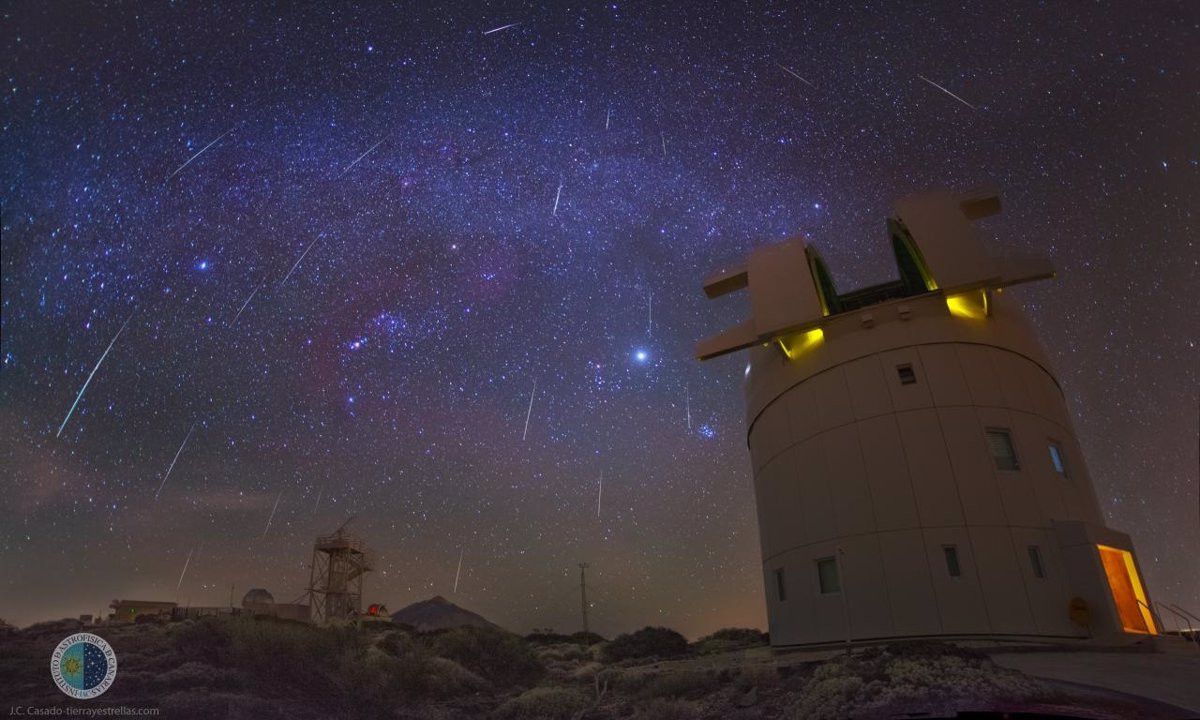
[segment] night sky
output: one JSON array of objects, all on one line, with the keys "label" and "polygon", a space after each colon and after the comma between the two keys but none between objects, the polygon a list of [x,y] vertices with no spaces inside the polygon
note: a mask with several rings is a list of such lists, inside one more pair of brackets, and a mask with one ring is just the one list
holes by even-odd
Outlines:
[{"label": "night sky", "polygon": [[[363,600],[399,607],[439,593],[511,629],[579,629],[578,562],[588,561],[592,628],[606,634],[662,623],[694,636],[726,625],[765,625],[757,532],[743,413],[741,356],[695,362],[694,341],[742,319],[741,300],[705,301],[702,277],[764,243],[803,233],[823,252],[843,290],[894,276],[884,225],[892,200],[917,188],[996,185],[1006,210],[979,225],[994,250],[1048,252],[1059,277],[1012,290],[1032,317],[1064,388],[1109,525],[1132,534],[1152,595],[1200,611],[1198,471],[1200,124],[1200,7],[1192,3],[1000,4],[932,9],[901,3],[791,7],[789,3],[563,3],[336,7],[310,4],[19,2],[6,4],[2,24],[2,371],[0,375],[0,616],[15,624],[101,611],[116,597],[223,605],[258,586],[289,602],[307,586],[312,539],[347,520],[383,557]],[[102,355],[103,359],[60,434],[62,422]]]}]

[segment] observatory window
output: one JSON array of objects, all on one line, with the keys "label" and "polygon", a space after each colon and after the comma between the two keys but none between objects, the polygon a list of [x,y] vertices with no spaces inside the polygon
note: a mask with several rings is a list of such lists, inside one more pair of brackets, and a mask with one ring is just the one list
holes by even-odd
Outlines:
[{"label": "observatory window", "polygon": [[1034,577],[1041,579],[1045,577],[1045,574],[1039,547],[1037,546],[1028,546],[1028,553]]},{"label": "observatory window", "polygon": [[781,601],[786,601],[787,597],[786,592],[785,577],[783,568],[778,568],[774,571],[778,600]]},{"label": "observatory window", "polygon": [[816,560],[820,590],[821,594],[831,594],[840,592],[840,580],[836,558],[832,557],[827,557]]},{"label": "observatory window", "polygon": [[1011,433],[1008,429],[988,428],[986,432],[988,445],[997,469],[1014,471],[1020,469],[1012,440]]},{"label": "observatory window", "polygon": [[961,569],[956,546],[950,545],[948,546],[943,546],[944,555],[949,576],[954,577],[961,577]]},{"label": "observatory window", "polygon": [[1053,441],[1049,443],[1049,452],[1052,465],[1056,473],[1065,479],[1070,478],[1066,466],[1064,453],[1060,444]]},{"label": "observatory window", "polygon": [[903,385],[914,384],[917,382],[914,370],[911,364],[902,364],[897,366],[897,371],[900,382]]}]

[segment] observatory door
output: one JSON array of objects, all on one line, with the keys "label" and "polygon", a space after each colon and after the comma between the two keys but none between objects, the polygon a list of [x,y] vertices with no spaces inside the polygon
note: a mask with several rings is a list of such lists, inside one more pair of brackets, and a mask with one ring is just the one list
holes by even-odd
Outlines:
[{"label": "observatory door", "polygon": [[1102,545],[1097,545],[1108,583],[1124,632],[1148,634],[1156,634],[1154,622],[1149,610],[1147,600],[1130,551]]}]

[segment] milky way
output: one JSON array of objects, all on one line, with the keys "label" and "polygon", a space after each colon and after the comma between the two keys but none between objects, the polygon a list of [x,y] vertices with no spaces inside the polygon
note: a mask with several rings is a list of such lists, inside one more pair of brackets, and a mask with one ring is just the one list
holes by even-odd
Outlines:
[{"label": "milky way", "polygon": [[[0,184],[3,240],[0,399],[0,616],[17,623],[102,610],[115,597],[221,604],[261,586],[285,602],[303,593],[313,538],[346,522],[382,554],[363,600],[397,607],[441,593],[509,628],[578,629],[577,562],[588,562],[592,626],[604,634],[659,623],[690,633],[764,622],[756,524],[744,432],[741,359],[695,362],[693,341],[741,319],[738,303],[704,301],[700,278],[761,244],[803,232],[824,252],[842,288],[882,281],[892,274],[883,224],[892,200],[918,187],[996,185],[1006,210],[980,226],[996,250],[1049,252],[1058,279],[1013,291],[1031,314],[1061,380],[1110,526],[1132,533],[1152,594],[1200,612],[1197,572],[1197,318],[1200,84],[1195,57],[1200,11],[1195,4],[992,4],[935,12],[898,3],[859,6],[657,3],[364,7],[194,3],[21,3],[4,8]],[[97,359],[131,315],[61,433],[55,433]]]}]

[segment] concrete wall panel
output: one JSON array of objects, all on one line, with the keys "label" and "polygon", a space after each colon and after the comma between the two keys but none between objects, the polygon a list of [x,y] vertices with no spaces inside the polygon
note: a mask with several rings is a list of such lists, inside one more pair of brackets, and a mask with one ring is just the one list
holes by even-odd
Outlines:
[{"label": "concrete wall panel", "polygon": [[927,380],[930,386],[935,405],[944,406],[971,405],[971,397],[955,347],[951,345],[930,345],[919,348]]},{"label": "concrete wall panel", "polygon": [[899,429],[893,416],[885,416],[859,422],[857,428],[865,471],[874,509],[876,523],[879,530],[889,530],[918,527],[919,523],[916,504]]},{"label": "concrete wall panel", "polygon": [[[1014,551],[1024,584],[1030,607],[1038,632],[1050,635],[1078,636],[1084,631],[1071,623],[1068,611],[1071,594],[1052,531],[1044,529],[1010,528]],[[1029,556],[1030,546],[1037,547],[1042,560],[1043,578],[1036,577]]]},{"label": "concrete wall panel", "polygon": [[973,404],[985,406],[1003,406],[1006,401],[998,376],[992,362],[990,348],[983,345],[969,345],[964,344],[956,346],[957,353]]},{"label": "concrete wall panel", "polygon": [[821,430],[827,430],[853,421],[854,417],[853,407],[842,367],[837,367],[816,376],[811,380]]},{"label": "concrete wall panel", "polygon": [[976,568],[993,632],[1015,634],[1029,633],[1036,628],[1021,573],[1013,548],[1010,531],[1005,527],[973,527],[969,529]]},{"label": "concrete wall panel", "polygon": [[1008,408],[1030,410],[1031,406],[1028,390],[1025,383],[1021,364],[1032,365],[1031,361],[1009,351],[990,347],[988,352],[993,364],[1003,397],[1003,405]]},{"label": "concrete wall panel", "polygon": [[937,415],[933,409],[910,411],[896,414],[921,521],[925,526],[960,525],[964,522],[951,466],[948,458]]},{"label": "concrete wall panel", "polygon": [[828,481],[834,505],[837,534],[841,536],[852,535],[874,531],[876,527],[873,508],[856,427],[852,424],[829,431],[821,436],[825,455]]},{"label": "concrete wall panel", "polygon": [[1031,456],[1033,447],[1028,440],[1029,436],[1038,432],[1028,419],[1032,417],[1021,413],[1013,413],[1003,409],[987,407],[977,409],[982,429],[995,428],[1008,430],[1014,446],[1020,470],[1004,470],[996,468],[995,461],[988,455],[988,461],[1003,504],[1007,525],[1028,526],[1044,525],[1045,521],[1040,516],[1035,492],[1025,467],[1035,461]]},{"label": "concrete wall panel", "polygon": [[[930,385],[917,348],[905,348],[879,354],[883,375],[887,380],[887,385],[894,410],[898,411],[929,407],[933,405]],[[907,385],[900,384],[898,377],[898,365],[911,365],[917,382]]]},{"label": "concrete wall panel", "polygon": [[878,356],[872,355],[849,363],[844,366],[848,388],[850,393],[855,416],[859,420],[865,419],[892,412],[891,395],[888,388],[888,381],[896,381],[894,368],[890,377],[886,377]]},{"label": "concrete wall panel", "polygon": [[850,613],[852,636],[856,638],[877,638],[895,634],[889,590],[885,577],[878,535],[872,534],[843,538],[840,547],[845,551],[839,556],[843,575],[842,583]]},{"label": "concrete wall panel", "polygon": [[798,448],[794,447],[783,452],[775,465],[778,469],[776,477],[778,488],[773,497],[776,516],[772,521],[778,528],[770,546],[777,552],[794,548],[807,544],[809,540],[805,527],[803,505],[801,494],[801,476],[804,471],[799,460]]},{"label": "concrete wall panel", "polygon": [[939,408],[938,415],[952,467],[965,518],[968,525],[1000,525],[1005,523],[1005,516],[1000,493],[995,480],[985,435],[975,409],[970,407]]},{"label": "concrete wall panel", "polygon": [[942,631],[937,600],[933,589],[929,564],[922,532],[919,528],[878,534],[883,577],[886,583],[896,635],[905,636],[938,634]]},{"label": "concrete wall panel", "polygon": [[[928,528],[924,531],[925,548],[931,572],[932,583],[941,615],[943,632],[949,634],[969,634],[990,633],[991,629],[981,591],[967,529],[962,527]],[[945,546],[953,546],[957,551],[961,575],[955,578],[949,574],[944,552]]]},{"label": "concrete wall panel", "polygon": [[795,455],[803,524],[807,542],[811,543],[831,539],[837,535],[834,509],[830,489],[824,451],[820,436],[798,445]]},{"label": "concrete wall panel", "polygon": [[804,382],[790,389],[782,399],[787,412],[791,429],[794,435],[793,440],[797,442],[809,439],[820,430],[820,417],[812,383]]}]

